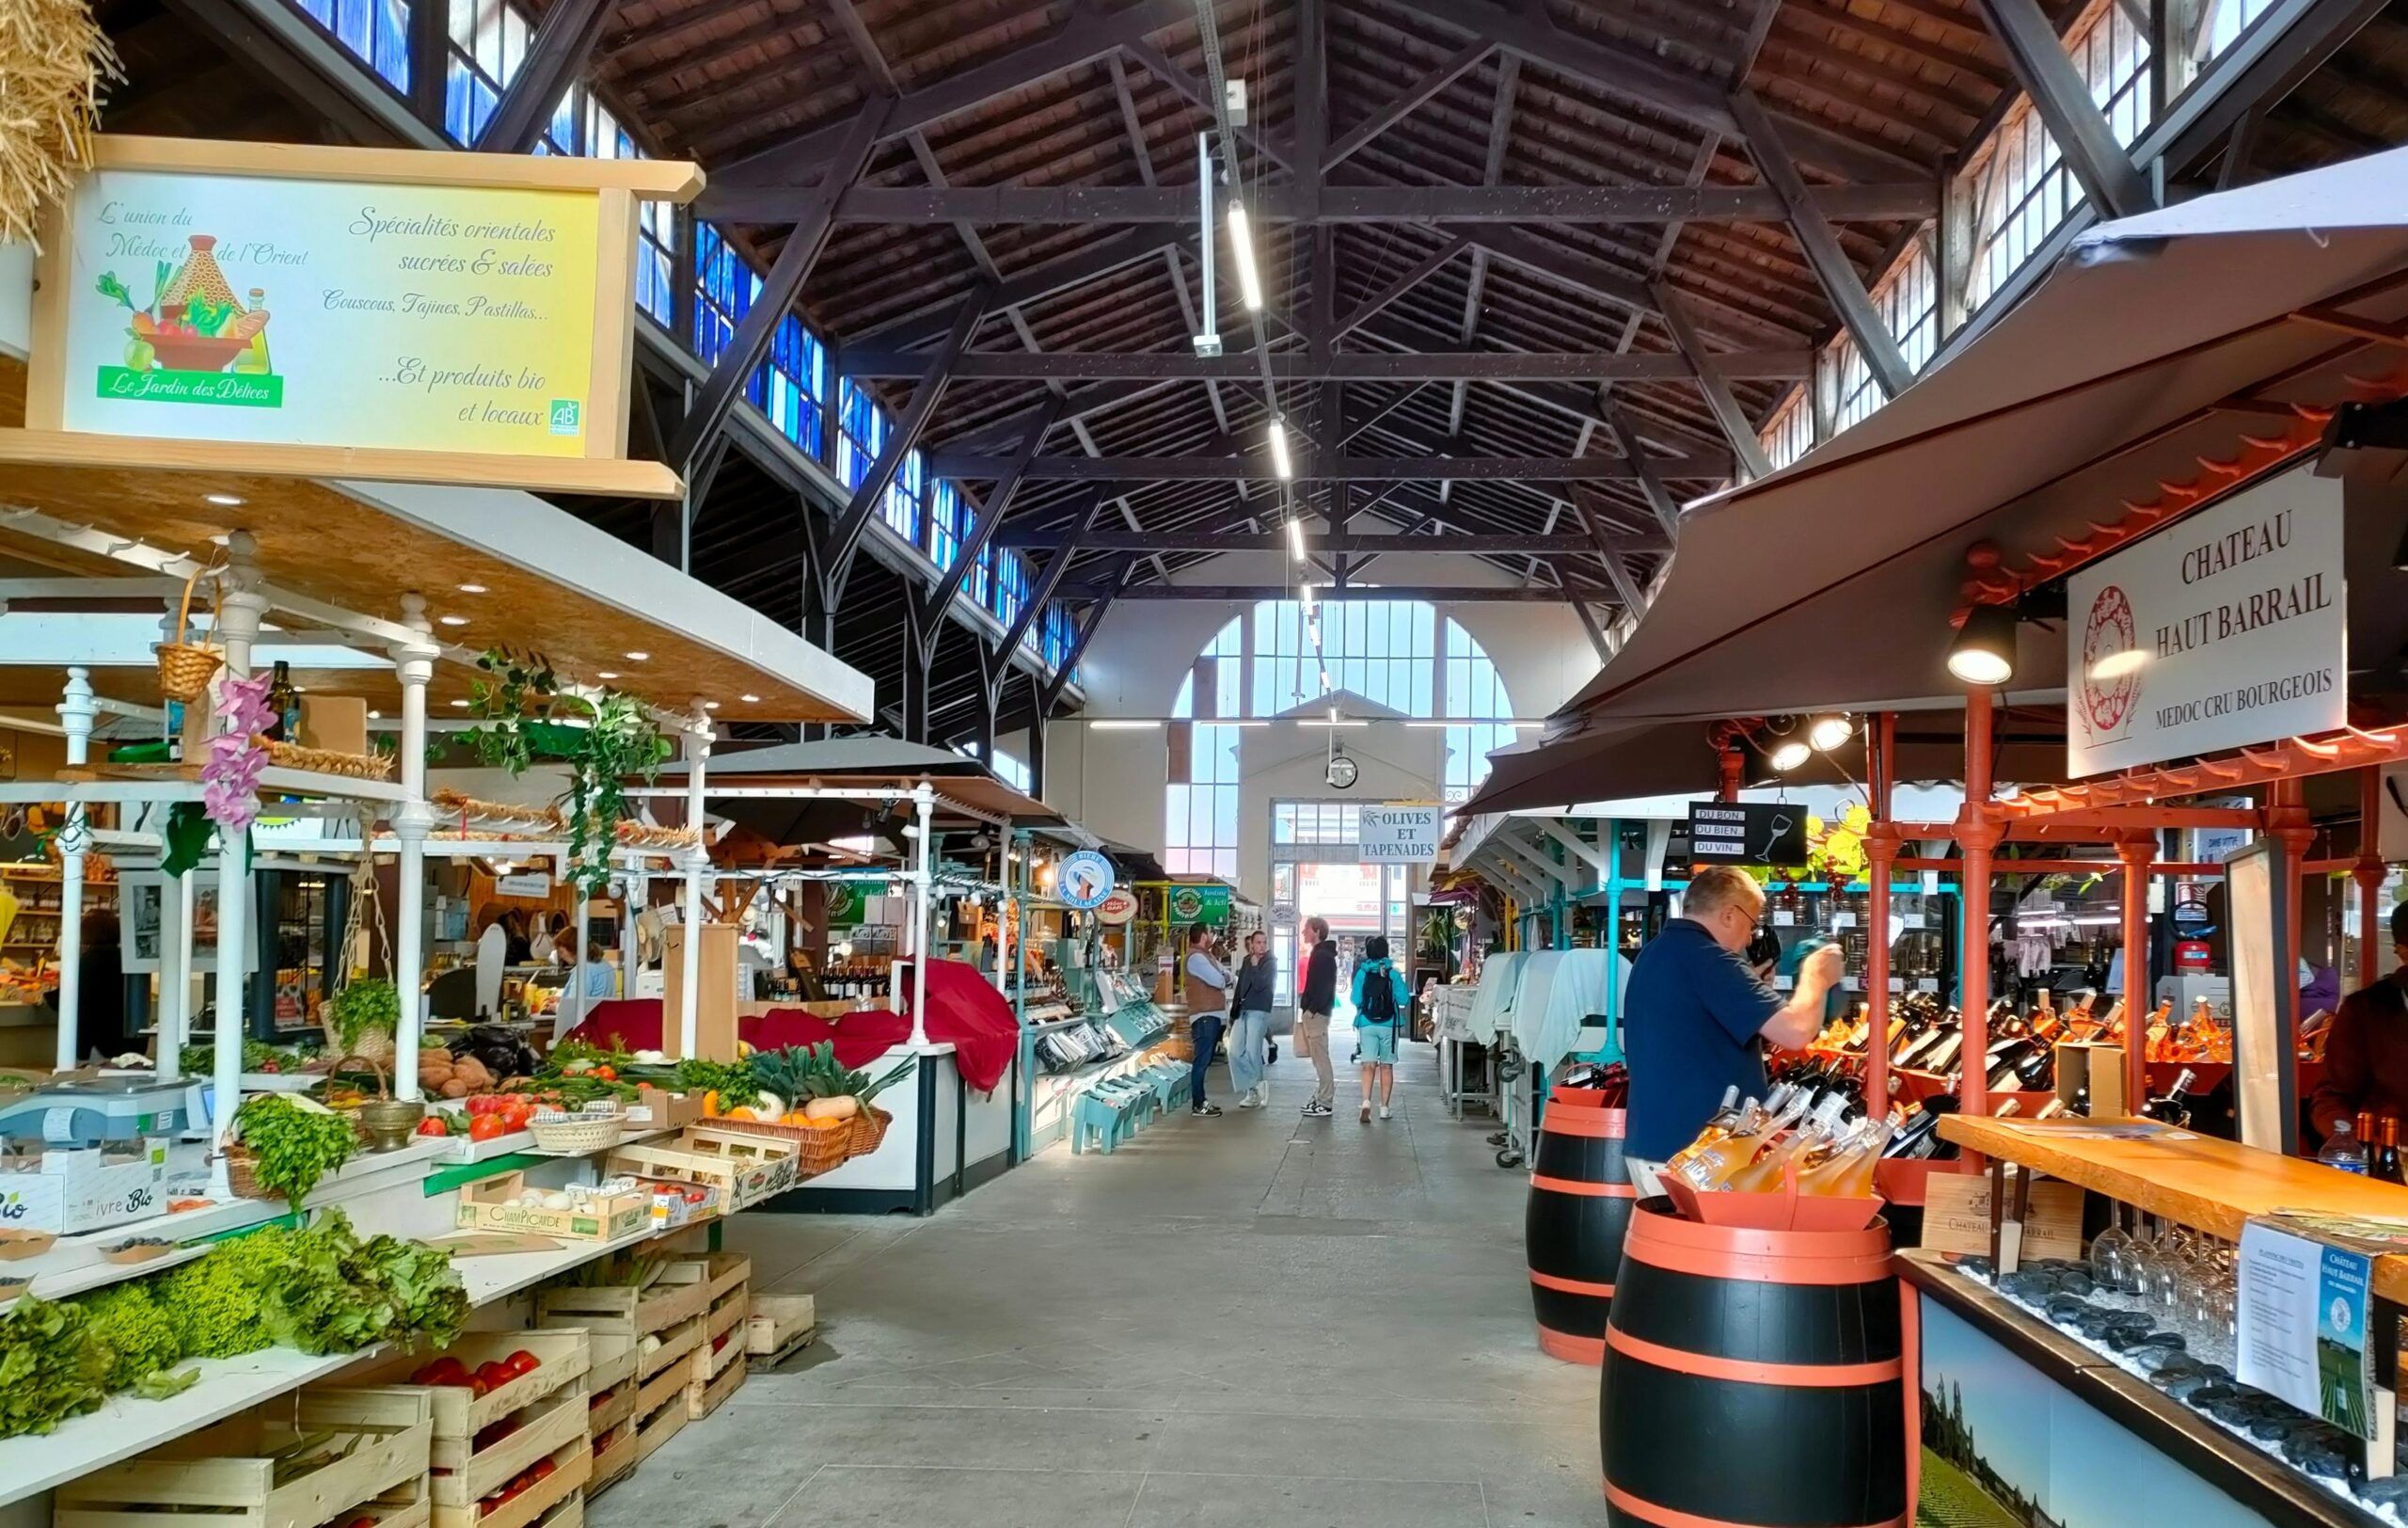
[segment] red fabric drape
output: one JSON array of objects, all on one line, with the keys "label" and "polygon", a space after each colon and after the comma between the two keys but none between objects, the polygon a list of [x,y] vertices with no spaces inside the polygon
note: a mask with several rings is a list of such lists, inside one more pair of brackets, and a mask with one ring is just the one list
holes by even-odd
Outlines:
[{"label": "red fabric drape", "polygon": [[[958,1068],[971,1088],[990,1091],[1006,1074],[1018,1043],[1019,1027],[1008,1003],[974,967],[959,962],[933,961],[927,969],[928,1038],[955,1045]],[[739,1038],[760,1050],[833,1043],[836,1060],[848,1067],[863,1068],[911,1036],[911,1014],[877,1008],[825,1020],[796,1009],[781,1009],[739,1021]],[[631,1050],[658,1049],[661,1042],[664,1004],[658,998],[611,999],[597,1003],[571,1037],[600,1045],[614,1039]],[[899,979],[906,1003],[910,994],[910,964],[906,962]]]}]

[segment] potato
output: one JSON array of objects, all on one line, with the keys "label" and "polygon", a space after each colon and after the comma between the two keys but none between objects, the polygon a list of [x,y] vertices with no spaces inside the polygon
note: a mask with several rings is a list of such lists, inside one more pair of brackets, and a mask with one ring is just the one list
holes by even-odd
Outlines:
[{"label": "potato", "polygon": [[467,1082],[455,1075],[439,1086],[440,1095],[447,1099],[458,1099],[467,1096],[470,1090]]}]

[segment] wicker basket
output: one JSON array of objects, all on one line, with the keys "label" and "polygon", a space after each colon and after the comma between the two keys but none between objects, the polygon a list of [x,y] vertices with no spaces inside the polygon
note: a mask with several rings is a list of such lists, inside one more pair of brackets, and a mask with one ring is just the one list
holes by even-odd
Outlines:
[{"label": "wicker basket", "polygon": [[581,1155],[617,1145],[624,1133],[624,1118],[616,1113],[538,1113],[531,1118],[528,1125],[538,1150]]},{"label": "wicker basket", "polygon": [[214,645],[183,642],[182,637],[188,628],[191,604],[198,580],[210,569],[197,568],[187,579],[180,606],[174,640],[159,644],[155,650],[163,695],[187,705],[199,701],[223,661],[222,649]]},{"label": "wicker basket", "polygon": [[256,735],[252,740],[265,751],[269,763],[277,767],[365,780],[388,781],[394,776],[395,756],[380,754],[355,755],[302,746]]},{"label": "wicker basket", "polygon": [[848,1141],[847,1158],[863,1156],[875,1152],[882,1142],[894,1120],[891,1114],[873,1106],[865,1106],[851,1121],[849,1129],[846,1134]]},{"label": "wicker basket", "polygon": [[798,1170],[800,1176],[810,1176],[834,1169],[854,1154],[850,1149],[851,1128],[816,1128],[785,1124],[778,1122],[732,1120],[721,1117],[703,1122],[714,1130],[772,1137],[794,1144],[798,1152]]}]

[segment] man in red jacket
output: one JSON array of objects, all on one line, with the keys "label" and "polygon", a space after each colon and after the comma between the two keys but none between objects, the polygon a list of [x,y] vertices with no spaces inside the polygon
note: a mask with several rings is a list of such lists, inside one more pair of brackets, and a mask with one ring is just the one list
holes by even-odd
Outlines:
[{"label": "man in red jacket", "polygon": [[2353,1120],[2359,1113],[2408,1118],[2408,901],[2394,908],[2391,922],[2397,964],[2394,971],[2343,999],[2334,1018],[2324,1054],[2325,1074],[2311,1095],[2311,1119],[2318,1132],[2329,1138],[2338,1121]]}]

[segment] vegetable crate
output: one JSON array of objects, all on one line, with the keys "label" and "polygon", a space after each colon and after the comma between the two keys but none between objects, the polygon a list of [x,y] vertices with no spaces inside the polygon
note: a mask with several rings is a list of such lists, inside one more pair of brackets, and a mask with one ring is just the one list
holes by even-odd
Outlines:
[{"label": "vegetable crate", "polygon": [[687,1399],[682,1382],[665,1401],[650,1412],[641,1412],[633,1425],[636,1430],[634,1461],[639,1464],[657,1451],[680,1430],[689,1420]]},{"label": "vegetable crate", "polygon": [[696,1126],[667,1142],[636,1142],[612,1153],[607,1162],[608,1173],[699,1184],[721,1189],[723,1214],[753,1205],[793,1187],[799,1180],[799,1147],[777,1138]]},{"label": "vegetable crate", "polygon": [[[435,1528],[481,1528],[511,1517],[530,1521],[544,1506],[521,1504],[540,1499],[555,1504],[570,1488],[555,1483],[590,1464],[586,1398],[592,1348],[583,1330],[467,1333],[439,1357],[421,1354],[371,1370],[370,1377],[399,1393],[428,1395],[435,1419],[430,1456]],[[408,1384],[416,1376],[449,1362],[480,1377],[521,1354],[535,1361],[482,1395],[458,1383]]]},{"label": "vegetable crate", "polygon": [[[429,1472],[433,1403],[420,1390],[325,1391],[301,1393],[191,1433],[119,1465],[85,1475],[56,1488],[53,1528],[188,1528],[196,1513],[207,1515],[212,1528],[316,1528],[378,1497],[414,1488]],[[410,1503],[395,1502],[392,1528],[407,1528]],[[489,1520],[477,1528],[521,1528]]]},{"label": "vegetable crate", "polygon": [[752,1295],[746,1342],[748,1357],[765,1367],[778,1365],[809,1345],[816,1337],[816,1301],[810,1295]]},{"label": "vegetable crate", "polygon": [[714,1253],[703,1258],[713,1300],[705,1314],[703,1345],[694,1353],[688,1394],[689,1416],[696,1421],[709,1414],[743,1383],[747,1342],[746,1326],[749,1315],[750,1259],[738,1254]]},{"label": "vegetable crate", "polygon": [[705,1313],[711,1303],[706,1266],[696,1260],[675,1260],[665,1265],[657,1280],[643,1288],[623,1285],[590,1287],[556,1285],[541,1289],[536,1296],[536,1325],[542,1328],[578,1327],[594,1333],[638,1338],[638,1377],[650,1373],[659,1351],[644,1353],[641,1338],[657,1336]]},{"label": "vegetable crate", "polygon": [[589,1376],[588,1429],[594,1446],[594,1465],[586,1494],[589,1501],[626,1473],[635,1464],[637,1435],[635,1425],[641,1382],[637,1378],[639,1339],[632,1334],[591,1333],[595,1355]]},{"label": "vegetable crate", "polygon": [[651,1202],[649,1195],[634,1192],[588,1199],[575,1209],[554,1209],[512,1202],[527,1192],[523,1174],[510,1171],[461,1187],[454,1220],[458,1229],[535,1234],[571,1240],[609,1242],[633,1235],[650,1222]]}]

